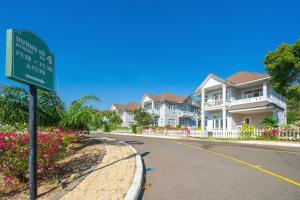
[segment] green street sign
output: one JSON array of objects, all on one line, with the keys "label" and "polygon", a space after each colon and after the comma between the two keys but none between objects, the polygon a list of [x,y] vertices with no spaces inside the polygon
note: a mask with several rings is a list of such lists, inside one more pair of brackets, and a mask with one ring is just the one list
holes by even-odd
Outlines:
[{"label": "green street sign", "polygon": [[45,42],[35,34],[33,32],[26,30],[16,31],[18,30],[8,29],[6,35],[6,77],[26,84],[33,85],[43,89],[53,91],[54,89],[54,55],[50,51],[50,50]]}]

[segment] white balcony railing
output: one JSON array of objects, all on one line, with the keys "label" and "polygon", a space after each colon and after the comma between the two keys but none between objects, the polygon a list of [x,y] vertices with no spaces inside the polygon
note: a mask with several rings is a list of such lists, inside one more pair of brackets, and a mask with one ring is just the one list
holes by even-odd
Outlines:
[{"label": "white balcony railing", "polygon": [[236,105],[249,103],[253,103],[262,101],[266,101],[267,99],[266,97],[260,96],[259,97],[247,98],[243,99],[233,100],[231,101],[231,105]]},{"label": "white balcony railing", "polygon": [[175,113],[180,117],[192,117],[196,115],[196,113],[195,112],[187,111],[183,111],[177,110]]},{"label": "white balcony railing", "polygon": [[265,97],[261,96],[257,97],[243,99],[233,100],[230,102],[231,106],[233,105],[237,105],[250,103],[254,103],[263,101],[267,101],[275,104],[283,108],[286,108],[286,103],[281,99],[273,95],[269,96],[271,97]]},{"label": "white balcony railing", "polygon": [[159,115],[160,113],[160,111],[155,109],[148,109],[150,110],[145,110],[148,112],[155,115]]},{"label": "white balcony railing", "polygon": [[204,107],[208,108],[211,107],[215,107],[222,106],[223,102],[223,101],[221,98],[220,100],[205,102],[204,103]]},{"label": "white balcony railing", "polygon": [[277,105],[285,109],[286,109],[286,103],[283,99],[276,97],[278,96],[271,95],[268,99],[268,100]]}]

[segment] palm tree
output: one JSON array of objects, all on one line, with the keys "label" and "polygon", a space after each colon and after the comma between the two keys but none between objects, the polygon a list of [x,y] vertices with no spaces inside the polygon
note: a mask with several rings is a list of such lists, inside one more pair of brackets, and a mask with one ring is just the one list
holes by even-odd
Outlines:
[{"label": "palm tree", "polygon": [[[0,124],[8,124],[13,126],[19,123],[21,124],[28,123],[29,103],[29,94],[25,89],[21,87],[0,85]],[[38,111],[38,123],[40,127],[57,126],[62,117],[62,113],[64,109],[64,106],[60,98],[53,92],[49,92],[41,90],[38,90],[38,105],[37,103]]]},{"label": "palm tree", "polygon": [[75,130],[82,131],[86,131],[90,129],[93,126],[98,123],[98,118],[100,114],[98,110],[96,110],[93,106],[89,106],[85,105],[86,103],[87,102],[92,100],[96,101],[100,101],[101,100],[97,97],[92,95],[87,95],[89,96],[84,96],[81,98],[72,102],[70,106],[66,109],[63,115],[63,117],[60,123],[61,126],[65,128]]},{"label": "palm tree", "polygon": [[267,117],[262,120],[261,123],[265,128],[274,128],[278,127],[277,124],[277,122],[274,118],[274,116],[270,117]]}]

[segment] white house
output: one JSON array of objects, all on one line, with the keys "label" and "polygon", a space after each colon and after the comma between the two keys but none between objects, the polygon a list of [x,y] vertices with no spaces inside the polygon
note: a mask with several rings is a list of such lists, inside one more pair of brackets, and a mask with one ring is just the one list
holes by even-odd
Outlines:
[{"label": "white house", "polygon": [[239,72],[227,78],[222,78],[210,73],[195,91],[201,98],[201,126],[206,130],[222,129],[225,130],[236,130],[240,129],[243,122],[254,125],[257,128],[262,128],[261,121],[265,118],[274,115],[278,122],[278,126],[286,123],[286,102],[282,97],[273,91],[270,82],[270,77],[266,74],[247,72]]},{"label": "white house", "polygon": [[112,111],[114,111],[121,117],[122,121],[122,126],[125,127],[129,127],[136,122],[134,121],[133,117],[133,113],[134,109],[138,108],[138,103],[136,102],[131,102],[127,104],[112,104],[112,105],[110,109]]},{"label": "white house", "polygon": [[174,94],[169,93],[165,93],[160,95],[149,94],[145,94],[142,98],[140,102],[140,106],[148,112],[155,115],[155,125],[162,127],[168,125],[175,127],[179,125],[182,127],[194,127],[198,126],[198,119],[200,118],[199,113],[200,109],[200,105],[195,102],[191,96],[178,96]]}]

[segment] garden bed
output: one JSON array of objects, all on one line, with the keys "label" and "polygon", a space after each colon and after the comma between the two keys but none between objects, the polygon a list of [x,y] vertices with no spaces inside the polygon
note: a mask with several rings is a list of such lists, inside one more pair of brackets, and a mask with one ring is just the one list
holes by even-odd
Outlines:
[{"label": "garden bed", "polygon": [[[77,142],[76,142],[71,145],[70,149],[64,157],[58,161],[59,167],[55,176],[45,177],[39,177],[38,182],[38,199],[51,199],[63,192],[67,187],[68,185],[73,183],[77,181],[84,171],[94,166],[99,163],[105,152],[104,145],[98,140],[84,137]],[[11,183],[11,185],[4,185],[4,177],[0,177],[0,199],[28,199],[28,184],[20,183],[16,180]]]}]

